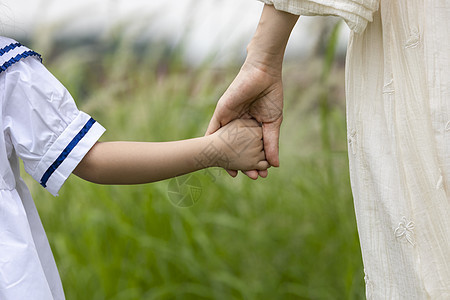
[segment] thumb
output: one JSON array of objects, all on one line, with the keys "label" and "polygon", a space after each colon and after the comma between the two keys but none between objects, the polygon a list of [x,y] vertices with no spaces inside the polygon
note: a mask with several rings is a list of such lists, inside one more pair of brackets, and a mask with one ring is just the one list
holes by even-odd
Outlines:
[{"label": "thumb", "polygon": [[263,123],[263,138],[264,148],[266,159],[271,166],[275,167],[279,167],[279,136],[280,132],[281,118],[271,123]]},{"label": "thumb", "polygon": [[209,135],[212,134],[218,130],[221,126],[220,122],[217,120],[216,113],[214,113],[213,116],[210,121],[207,129],[205,135]]}]

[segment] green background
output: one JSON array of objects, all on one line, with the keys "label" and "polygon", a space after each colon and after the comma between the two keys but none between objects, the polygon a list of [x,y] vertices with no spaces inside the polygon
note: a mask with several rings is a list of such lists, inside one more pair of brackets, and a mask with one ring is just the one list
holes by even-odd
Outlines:
[{"label": "green background", "polygon": [[[334,58],[337,34],[335,30],[319,52],[306,60],[287,60],[284,69],[285,105],[280,144],[281,167],[270,169],[268,178],[253,181],[241,175],[235,180],[219,169],[196,172],[194,176],[201,186],[201,195],[197,203],[188,209],[173,206],[168,196],[168,181],[138,186],[98,186],[71,176],[56,199],[27,177],[57,262],[67,299],[364,299],[363,271],[349,181],[345,121],[344,76],[343,57]],[[95,43],[68,44],[53,39],[42,48],[37,40],[35,51],[43,51],[44,62],[49,69],[72,93],[80,109],[90,114],[107,129],[102,141],[115,140],[164,141],[192,138],[203,135],[218,99],[239,71],[239,58],[225,66],[216,66],[213,58],[198,66],[191,66],[183,60],[183,45],[172,47],[160,42],[135,46],[132,38],[124,38],[119,32]]]}]

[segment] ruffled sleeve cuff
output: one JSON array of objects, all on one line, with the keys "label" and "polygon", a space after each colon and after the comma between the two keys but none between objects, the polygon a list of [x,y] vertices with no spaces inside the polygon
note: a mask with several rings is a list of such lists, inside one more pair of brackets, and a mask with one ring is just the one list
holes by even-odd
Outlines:
[{"label": "ruffled sleeve cuff", "polygon": [[106,131],[102,126],[88,115],[80,111],[79,114],[64,131],[52,145],[41,160],[32,176],[36,180],[53,195],[57,196],[60,189],[71,173],[104,132]]},{"label": "ruffled sleeve cuff", "polygon": [[306,0],[258,0],[269,5],[274,5],[275,9],[298,15],[304,15],[308,16],[319,15],[333,15],[343,18],[348,25],[350,29],[357,33],[362,33],[365,29],[368,23],[373,20],[373,13],[377,11],[379,6],[379,0],[316,0],[312,1]]}]

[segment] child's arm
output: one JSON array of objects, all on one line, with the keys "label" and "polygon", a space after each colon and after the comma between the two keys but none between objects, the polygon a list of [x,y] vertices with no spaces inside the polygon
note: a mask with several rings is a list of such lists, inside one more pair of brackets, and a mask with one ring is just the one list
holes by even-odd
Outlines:
[{"label": "child's arm", "polygon": [[264,156],[262,137],[262,129],[255,120],[236,120],[225,126],[212,135],[188,140],[158,143],[146,142],[109,142],[97,143],[87,154],[76,168],[73,173],[86,180],[101,184],[134,184],[154,182],[199,170],[208,167],[220,167],[238,170],[266,170],[269,166]]}]

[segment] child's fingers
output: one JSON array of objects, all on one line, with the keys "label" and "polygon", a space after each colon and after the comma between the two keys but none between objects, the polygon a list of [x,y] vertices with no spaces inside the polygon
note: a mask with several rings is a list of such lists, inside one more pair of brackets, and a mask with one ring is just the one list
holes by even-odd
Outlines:
[{"label": "child's fingers", "polygon": [[267,170],[270,166],[270,164],[265,160],[258,162],[256,166],[256,169],[260,171],[266,171],[266,177],[267,175]]},{"label": "child's fingers", "polygon": [[267,169],[265,170],[258,170],[258,173],[260,177],[265,178],[268,176],[268,171]]},{"label": "child's fingers", "polygon": [[242,171],[245,175],[254,180],[256,180],[258,177],[258,171],[256,170],[250,170],[246,171]]}]

